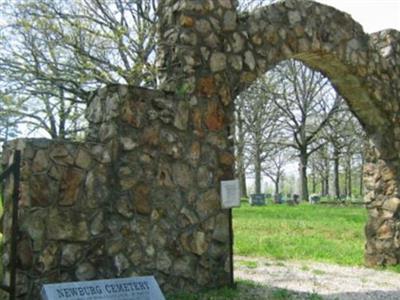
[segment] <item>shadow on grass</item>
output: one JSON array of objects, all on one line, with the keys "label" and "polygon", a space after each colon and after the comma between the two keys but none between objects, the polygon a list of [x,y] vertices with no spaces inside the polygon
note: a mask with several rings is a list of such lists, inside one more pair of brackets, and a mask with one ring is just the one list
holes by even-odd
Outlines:
[{"label": "shadow on grass", "polygon": [[206,291],[198,293],[180,293],[167,295],[166,299],[169,300],[230,300],[228,299],[237,300],[262,300],[267,299],[272,300],[295,299],[303,299],[314,300],[323,299],[319,295],[312,293],[301,293],[283,289],[269,287],[251,281],[243,280],[236,281],[236,288],[224,288]]},{"label": "shadow on grass", "polygon": [[291,290],[276,288],[255,283],[251,281],[239,280],[236,288],[224,288],[206,291],[199,293],[178,293],[180,294],[167,295],[166,300],[230,300],[283,300],[317,300],[328,299],[332,300],[337,299],[343,300],[348,299],[355,299],[372,300],[379,299],[392,300],[400,299],[400,290],[396,291],[379,291],[357,292],[336,293],[321,295],[314,293],[299,292]]}]

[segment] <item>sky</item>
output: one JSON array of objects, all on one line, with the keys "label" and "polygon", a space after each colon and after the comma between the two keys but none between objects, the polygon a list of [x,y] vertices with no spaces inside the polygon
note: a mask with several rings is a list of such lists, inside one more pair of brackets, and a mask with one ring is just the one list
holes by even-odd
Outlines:
[{"label": "sky", "polygon": [[362,25],[366,33],[371,33],[385,29],[395,29],[400,31],[400,0],[317,0],[318,2],[326,4],[348,13],[352,15],[353,19]]}]

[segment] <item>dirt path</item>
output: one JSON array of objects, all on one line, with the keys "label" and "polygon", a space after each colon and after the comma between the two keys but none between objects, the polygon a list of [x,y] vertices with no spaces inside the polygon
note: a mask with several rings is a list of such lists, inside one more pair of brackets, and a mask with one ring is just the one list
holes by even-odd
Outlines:
[{"label": "dirt path", "polygon": [[[235,280],[249,280],[259,283],[263,286],[274,289],[285,289],[296,294],[289,299],[353,299],[361,300],[378,299],[400,299],[400,274],[388,271],[382,271],[359,267],[347,267],[329,264],[312,262],[280,261],[262,258],[254,258],[235,256]],[[262,288],[258,298],[255,294],[255,299],[266,299],[262,294]],[[285,299],[284,294],[281,299]]]}]

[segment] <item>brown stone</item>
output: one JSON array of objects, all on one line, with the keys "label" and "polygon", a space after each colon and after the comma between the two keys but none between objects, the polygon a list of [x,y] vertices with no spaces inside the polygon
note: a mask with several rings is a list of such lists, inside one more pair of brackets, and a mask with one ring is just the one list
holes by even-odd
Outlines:
[{"label": "brown stone", "polygon": [[38,150],[33,161],[32,167],[32,171],[36,173],[37,172],[41,172],[46,171],[49,166],[49,157],[46,151],[44,150]]},{"label": "brown stone", "polygon": [[392,226],[391,227],[388,223],[385,223],[378,229],[377,233],[377,237],[380,239],[388,239],[392,238],[394,234]]},{"label": "brown stone", "polygon": [[56,183],[50,181],[48,176],[44,175],[36,175],[31,177],[30,183],[31,201],[31,205],[34,206],[46,206],[53,202],[54,193],[52,193],[52,190],[54,190],[54,185],[56,185]]},{"label": "brown stone", "polygon": [[219,160],[222,165],[231,166],[233,166],[235,162],[235,158],[233,154],[228,152],[221,152],[219,156]]},{"label": "brown stone", "polygon": [[196,209],[198,213],[202,216],[207,216],[211,213],[216,211],[221,208],[220,207],[219,199],[219,193],[215,190],[213,189],[206,192],[202,195],[201,196],[199,200],[196,204]]},{"label": "brown stone", "polygon": [[135,187],[133,192],[134,194],[134,208],[137,213],[145,215],[149,215],[151,212],[150,194],[150,190],[148,186],[143,184]]},{"label": "brown stone", "polygon": [[143,133],[142,135],[141,142],[146,145],[155,146],[156,146],[159,144],[160,136],[160,132],[158,127],[147,127],[149,128],[145,128]]},{"label": "brown stone", "polygon": [[213,76],[206,76],[208,77],[203,77],[199,79],[197,87],[198,92],[202,95],[208,97],[210,97],[216,94],[216,90],[214,78]]},{"label": "brown stone", "polygon": [[221,130],[224,126],[224,120],[225,122],[223,109],[219,106],[217,102],[215,101],[210,100],[208,103],[207,113],[205,117],[205,123],[208,129],[212,131],[217,131]]},{"label": "brown stone", "polygon": [[192,17],[185,15],[181,15],[180,20],[180,25],[184,27],[193,27],[194,23],[194,19]]},{"label": "brown stone", "polygon": [[72,168],[68,168],[64,174],[61,181],[60,188],[60,195],[59,204],[67,206],[75,204],[77,200],[84,181],[84,173],[78,169]]},{"label": "brown stone", "polygon": [[199,159],[200,159],[201,151],[201,147],[199,142],[195,141],[196,142],[193,142],[191,146],[190,151],[189,157],[192,163],[196,164]]},{"label": "brown stone", "polygon": [[32,266],[33,262],[33,250],[32,243],[30,239],[30,238],[25,236],[25,237],[20,240],[17,245],[17,255],[22,269],[28,269]]},{"label": "brown stone", "polygon": [[168,164],[164,163],[161,163],[158,169],[158,181],[159,185],[167,187],[174,187],[174,185],[171,174],[171,168]]},{"label": "brown stone", "polygon": [[226,106],[227,106],[231,103],[232,99],[229,87],[228,86],[224,86],[220,88],[219,93],[220,99],[222,103]]},{"label": "brown stone", "polygon": [[143,125],[143,120],[146,110],[145,103],[138,101],[133,102],[127,100],[122,108],[121,115],[121,120],[136,128],[141,128]]},{"label": "brown stone", "polygon": [[400,204],[400,199],[396,197],[393,197],[389,199],[385,201],[384,201],[383,205],[383,209],[390,211],[394,213],[396,213],[398,211]]},{"label": "brown stone", "polygon": [[202,126],[202,114],[200,110],[198,109],[194,109],[196,110],[193,110],[192,118],[193,122],[194,130],[195,128],[195,133],[199,136],[203,136],[204,134]]}]

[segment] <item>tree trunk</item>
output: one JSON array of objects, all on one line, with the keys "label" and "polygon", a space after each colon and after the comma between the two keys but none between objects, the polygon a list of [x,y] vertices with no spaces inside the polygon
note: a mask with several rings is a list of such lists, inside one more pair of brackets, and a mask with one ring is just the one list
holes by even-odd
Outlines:
[{"label": "tree trunk", "polygon": [[324,185],[324,194],[325,196],[329,196],[329,186],[330,172],[330,168],[329,159],[327,158],[325,158],[325,168]]},{"label": "tree trunk", "polygon": [[255,193],[257,194],[261,193],[261,163],[259,158],[255,160]]},{"label": "tree trunk", "polygon": [[322,196],[326,196],[325,185],[325,181],[324,177],[321,177],[321,182],[320,180],[321,188],[321,194]]},{"label": "tree trunk", "polygon": [[347,160],[346,165],[347,163],[347,183],[346,181],[347,189],[347,196],[350,197],[352,196],[352,171],[351,164],[352,166],[351,157],[348,157]]},{"label": "tree trunk", "polygon": [[309,196],[308,189],[307,173],[307,169],[308,157],[305,151],[301,151],[300,156],[299,176],[300,178],[300,192],[301,200],[306,201],[308,201]]},{"label": "tree trunk", "polygon": [[312,193],[315,194],[316,192],[316,185],[317,185],[316,181],[316,177],[314,171],[311,178],[312,180],[312,184],[311,182],[312,188]]},{"label": "tree trunk", "polygon": [[363,194],[363,174],[364,170],[363,172],[364,162],[364,155],[362,152],[361,157],[361,163],[360,172],[359,189],[359,195],[362,196]]},{"label": "tree trunk", "polygon": [[274,181],[275,191],[275,195],[279,195],[279,191],[280,193],[279,189],[280,179],[278,178]]},{"label": "tree trunk", "polygon": [[247,199],[247,192],[246,177],[244,161],[244,152],[245,136],[243,127],[244,127],[242,116],[240,110],[239,110],[236,117],[238,133],[236,147],[237,151],[236,155],[237,155],[236,159],[237,165],[237,175],[239,179],[241,197],[246,197]]},{"label": "tree trunk", "polygon": [[239,174],[239,181],[240,187],[241,197],[247,198],[247,189],[245,173],[244,168]]},{"label": "tree trunk", "polygon": [[334,145],[334,155],[333,159],[334,163],[334,189],[335,197],[337,200],[340,199],[340,192],[339,173],[339,150]]}]

